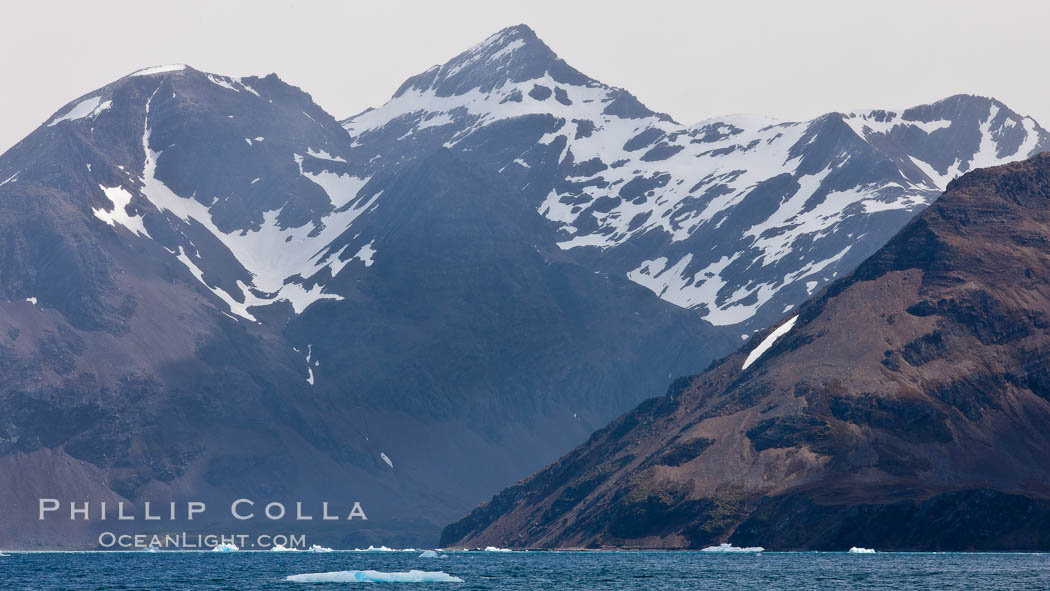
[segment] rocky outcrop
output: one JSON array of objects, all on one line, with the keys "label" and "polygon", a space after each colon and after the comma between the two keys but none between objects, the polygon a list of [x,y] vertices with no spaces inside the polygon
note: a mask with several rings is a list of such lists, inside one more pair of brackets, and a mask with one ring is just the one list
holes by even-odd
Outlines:
[{"label": "rocky outcrop", "polygon": [[444,546],[693,548],[721,542],[778,549],[845,549],[853,545],[908,550],[1050,549],[1050,461],[1044,453],[1050,443],[1050,400],[1046,368],[1050,345],[1050,154],[1019,163],[975,171],[952,183],[946,193],[850,275],[834,283],[785,319],[779,338],[770,330],[703,373],[675,384],[665,396],[642,403],[547,469],[507,490],[443,532]]}]

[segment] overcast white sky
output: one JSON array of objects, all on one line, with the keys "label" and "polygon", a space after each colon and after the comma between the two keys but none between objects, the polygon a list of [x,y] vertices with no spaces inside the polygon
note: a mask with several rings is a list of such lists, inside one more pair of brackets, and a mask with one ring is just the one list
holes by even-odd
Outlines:
[{"label": "overcast white sky", "polygon": [[316,101],[338,119],[384,102],[405,78],[452,57],[505,26],[526,22],[568,63],[598,80],[630,90],[649,106],[687,124],[719,114],[751,112],[792,119],[868,107],[901,108],[964,92],[994,96],[1050,127],[1050,78],[1045,61],[1050,54],[1050,2],[1035,0],[938,1],[926,0],[855,2],[849,0],[705,1],[448,0],[359,2],[324,0],[177,1],[117,0],[82,2],[35,1],[4,4],[0,33],[4,86],[0,104],[0,151],[7,149],[69,100],[144,66],[182,62],[202,70],[238,76],[273,73],[311,93]]}]

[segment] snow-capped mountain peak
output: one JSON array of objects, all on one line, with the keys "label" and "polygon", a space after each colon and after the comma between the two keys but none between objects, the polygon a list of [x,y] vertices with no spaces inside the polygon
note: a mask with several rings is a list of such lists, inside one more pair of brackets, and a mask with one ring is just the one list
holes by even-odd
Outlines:
[{"label": "snow-capped mountain peak", "polygon": [[[355,201],[367,179],[353,177],[347,169],[349,139],[344,130],[305,93],[274,76],[240,78],[218,75],[181,65],[150,67],[134,72],[59,109],[45,125],[6,154],[5,162],[28,177],[62,162],[64,183],[83,182],[94,189],[83,197],[87,211],[118,234],[127,230],[163,258],[169,257],[224,303],[218,305],[235,316],[256,321],[249,308],[285,301],[296,314],[314,302],[342,297],[325,291],[317,275],[330,276],[342,269],[357,250],[346,254],[346,262],[325,248],[349,226],[371,200]],[[71,154],[58,157],[40,155],[39,150],[52,149],[56,138],[79,147]]]},{"label": "snow-capped mountain peak", "polygon": [[940,193],[951,179],[971,169],[1020,159],[1050,147],[1050,136],[1032,120],[1017,114],[995,99],[963,95],[900,111],[833,112],[806,122],[785,122],[758,115],[715,117],[687,127],[648,109],[627,92],[600,83],[568,67],[528,29],[516,27],[498,33],[454,59],[409,80],[387,104],[342,122],[353,139],[351,165],[359,176],[369,175],[447,147],[497,171],[530,199],[539,213],[560,229],[559,248],[576,253],[602,270],[623,275],[679,306],[694,308],[713,324],[766,326],[839,274],[855,266]]},{"label": "snow-capped mountain peak", "polygon": [[508,83],[517,83],[542,78],[547,74],[555,82],[573,85],[587,85],[595,82],[565,63],[525,24],[503,29],[442,65],[436,65],[424,72],[408,79],[395,94],[395,98],[411,91],[422,93],[429,91],[439,97],[462,95],[476,89],[484,94]]}]

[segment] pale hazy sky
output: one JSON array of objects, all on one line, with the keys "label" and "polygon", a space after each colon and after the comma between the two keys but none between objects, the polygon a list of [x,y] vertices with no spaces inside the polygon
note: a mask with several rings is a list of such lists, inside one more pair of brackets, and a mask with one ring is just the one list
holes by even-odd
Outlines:
[{"label": "pale hazy sky", "polygon": [[0,42],[5,84],[0,102],[0,151],[5,150],[70,100],[144,66],[182,62],[202,70],[239,76],[274,72],[313,95],[315,100],[338,119],[384,102],[405,78],[445,61],[504,26],[528,23],[563,59],[587,75],[631,91],[649,106],[686,124],[721,114],[752,112],[793,119],[862,108],[901,108],[964,92],[993,96],[1050,128],[1050,78],[1046,62],[1050,52],[1050,2],[1032,0],[940,1],[926,0],[853,2],[848,0],[707,1],[537,0],[328,1],[284,0],[218,1],[94,0],[90,2],[37,1],[4,3]]}]

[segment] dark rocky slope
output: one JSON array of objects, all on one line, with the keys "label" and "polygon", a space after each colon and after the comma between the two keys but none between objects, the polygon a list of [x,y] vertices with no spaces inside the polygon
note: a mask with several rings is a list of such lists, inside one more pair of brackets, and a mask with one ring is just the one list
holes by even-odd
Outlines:
[{"label": "dark rocky slope", "polygon": [[[369,522],[295,525],[329,546],[432,545],[444,524],[509,482],[544,465],[678,374],[731,348],[733,342],[693,313],[666,302],[624,277],[596,273],[553,247],[553,231],[502,179],[442,149],[366,181],[347,174],[350,138],[308,95],[276,78],[222,78],[183,66],[140,71],[74,101],[0,158],[0,505],[0,547],[92,547],[94,530],[112,524],[37,522],[39,497],[130,503],[205,500],[221,513],[233,499],[362,501]],[[210,530],[243,529],[228,520]]]},{"label": "dark rocky slope", "polygon": [[696,376],[676,382],[664,397],[649,400],[593,435],[589,441],[546,469],[508,489],[444,531],[442,543],[450,546],[694,548],[725,541],[777,549],[844,549],[854,545],[888,549],[931,550],[1050,549],[1050,330],[1050,154],[1022,162],[973,172],[952,183],[945,194],[849,276],[834,283],[783,322],[783,333],[764,354],[742,369],[763,337]]}]

